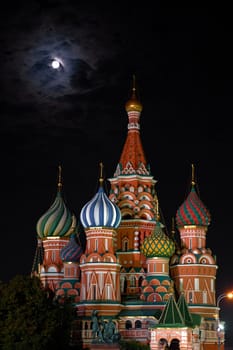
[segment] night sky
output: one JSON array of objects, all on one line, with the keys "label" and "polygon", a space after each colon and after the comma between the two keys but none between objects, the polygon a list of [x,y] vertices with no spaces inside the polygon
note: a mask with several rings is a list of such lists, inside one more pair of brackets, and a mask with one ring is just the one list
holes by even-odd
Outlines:
[{"label": "night sky", "polygon": [[[31,271],[36,245],[36,222],[54,201],[57,189],[58,165],[62,165],[63,191],[68,208],[79,218],[81,207],[96,193],[99,174],[99,162],[104,162],[104,177],[112,177],[119,159],[127,133],[127,116],[124,105],[130,96],[133,75],[135,74],[138,94],[143,106],[141,117],[141,137],[147,160],[150,165],[152,174],[157,181],[156,188],[166,227],[170,230],[172,218],[190,191],[191,175],[191,163],[195,165],[195,176],[200,197],[211,213],[212,218],[207,235],[207,245],[217,257],[217,294],[233,290],[231,229],[232,225],[232,128],[231,124],[233,87],[232,22],[229,8],[204,6],[178,5],[174,2],[154,2],[144,7],[142,2],[125,1],[122,6],[118,1],[83,2],[64,0],[32,1],[5,4],[0,13],[0,128],[1,190],[1,230],[0,279],[7,280],[18,274],[27,274]],[[224,299],[221,303],[221,315],[227,322],[227,341],[233,343],[230,338],[233,328],[233,303]],[[61,68],[55,71],[50,65],[55,57],[61,62]]]}]

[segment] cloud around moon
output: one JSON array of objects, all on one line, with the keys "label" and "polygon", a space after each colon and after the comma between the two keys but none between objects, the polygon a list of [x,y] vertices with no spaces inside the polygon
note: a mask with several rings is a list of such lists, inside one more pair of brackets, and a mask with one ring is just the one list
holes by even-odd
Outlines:
[{"label": "cloud around moon", "polygon": [[[60,111],[71,109],[72,96],[81,96],[104,86],[109,80],[108,76],[103,76],[102,66],[108,66],[117,53],[117,47],[112,40],[111,35],[105,31],[101,18],[101,14],[84,12],[81,8],[70,6],[62,1],[58,1],[56,6],[47,9],[47,11],[43,11],[43,1],[39,5],[37,1],[32,1],[28,7],[24,6],[17,12],[4,14],[9,17],[2,25],[2,30],[5,34],[2,43],[0,58],[2,62],[1,69],[1,89],[5,91],[3,103],[24,106],[30,109],[33,104],[38,106],[41,113],[51,106],[52,113],[56,113],[56,105]],[[55,56],[62,61],[61,69],[52,70],[51,63]]]}]

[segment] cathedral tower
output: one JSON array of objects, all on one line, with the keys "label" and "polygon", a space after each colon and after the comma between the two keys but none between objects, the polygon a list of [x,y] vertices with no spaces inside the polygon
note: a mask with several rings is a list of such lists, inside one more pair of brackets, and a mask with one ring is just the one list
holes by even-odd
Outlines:
[{"label": "cathedral tower", "polygon": [[206,235],[211,218],[208,210],[201,200],[197,192],[194,174],[194,165],[192,165],[192,171],[191,190],[187,197],[177,211],[176,216],[176,224],[180,234],[181,247],[177,249],[171,260],[170,272],[179,295],[183,292],[191,312],[198,314],[207,319],[214,321],[216,317],[216,292],[215,288],[217,267],[215,257],[210,249],[206,247]]},{"label": "cathedral tower", "polygon": [[120,310],[121,295],[120,294],[120,265],[115,254],[114,239],[116,234],[116,230],[120,223],[121,215],[119,208],[110,200],[104,191],[103,185],[104,180],[102,174],[102,162],[101,165],[101,173],[99,181],[99,188],[96,194],[81,210],[80,219],[85,230],[86,238],[86,249],[80,260],[80,266],[82,277],[81,295],[80,300],[85,307],[85,314],[90,315],[93,310],[98,310],[99,315],[109,316],[116,315]]},{"label": "cathedral tower", "polygon": [[36,225],[38,244],[37,253],[34,262],[32,272],[33,274],[37,273],[40,277],[45,287],[46,287],[53,291],[55,290],[56,284],[64,278],[64,272],[63,263],[60,254],[61,250],[66,246],[70,238],[76,227],[76,219],[75,215],[71,213],[63,199],[62,193],[62,189],[61,166],[59,166],[58,186],[56,198],[48,210],[41,216]]},{"label": "cathedral tower", "polygon": [[156,182],[150,172],[150,168],[146,161],[146,159],[142,145],[140,134],[140,118],[143,107],[136,94],[136,86],[134,77],[131,98],[126,102],[125,107],[128,117],[128,131],[125,143],[113,178],[109,179],[111,186],[110,194],[109,198],[120,208],[122,219],[119,227],[117,231],[116,252],[119,262],[122,266],[121,283],[121,291],[122,295],[139,295],[142,279],[142,273],[146,267],[146,257],[140,252],[140,247],[145,237],[149,236],[155,227],[156,222],[155,218],[156,214],[157,198],[155,190],[155,184]]}]

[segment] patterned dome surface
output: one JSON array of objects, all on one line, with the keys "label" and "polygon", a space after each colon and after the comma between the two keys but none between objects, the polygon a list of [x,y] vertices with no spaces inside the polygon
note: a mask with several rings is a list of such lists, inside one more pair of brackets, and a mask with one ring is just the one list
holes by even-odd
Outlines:
[{"label": "patterned dome surface", "polygon": [[70,240],[66,246],[61,249],[60,255],[62,260],[66,262],[78,262],[80,257],[81,256],[83,252],[81,247],[77,242],[77,238],[76,234],[72,234]]},{"label": "patterned dome surface", "polygon": [[116,228],[119,226],[121,218],[121,214],[120,210],[107,196],[104,191],[102,186],[100,186],[98,191],[94,197],[82,208],[80,215],[80,219],[84,228],[91,227],[111,227]]},{"label": "patterned dome surface", "polygon": [[71,213],[67,207],[64,202],[60,191],[58,191],[55,200],[51,206],[42,216],[38,221],[36,227],[37,233],[40,238],[51,237],[66,237],[70,236],[73,232],[76,226],[76,217]]},{"label": "patterned dome surface", "polygon": [[191,191],[189,194],[187,198],[177,211],[176,216],[176,222],[177,226],[189,225],[193,225],[208,226],[210,223],[211,217],[209,212],[200,199],[197,194],[193,185]]},{"label": "patterned dome surface", "polygon": [[149,258],[154,257],[171,257],[175,251],[175,245],[174,241],[167,236],[163,231],[161,226],[158,222],[153,233],[149,236],[145,238],[141,247],[141,251],[145,256]]}]

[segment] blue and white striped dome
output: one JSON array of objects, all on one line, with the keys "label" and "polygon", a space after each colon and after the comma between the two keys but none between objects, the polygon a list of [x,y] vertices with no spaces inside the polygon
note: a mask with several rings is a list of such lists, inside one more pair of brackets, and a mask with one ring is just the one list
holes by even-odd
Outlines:
[{"label": "blue and white striped dome", "polygon": [[104,191],[102,186],[100,185],[99,189],[95,196],[82,208],[80,215],[80,219],[84,228],[93,227],[111,227],[116,228],[119,226],[121,219],[121,214],[120,210],[107,196]]}]

